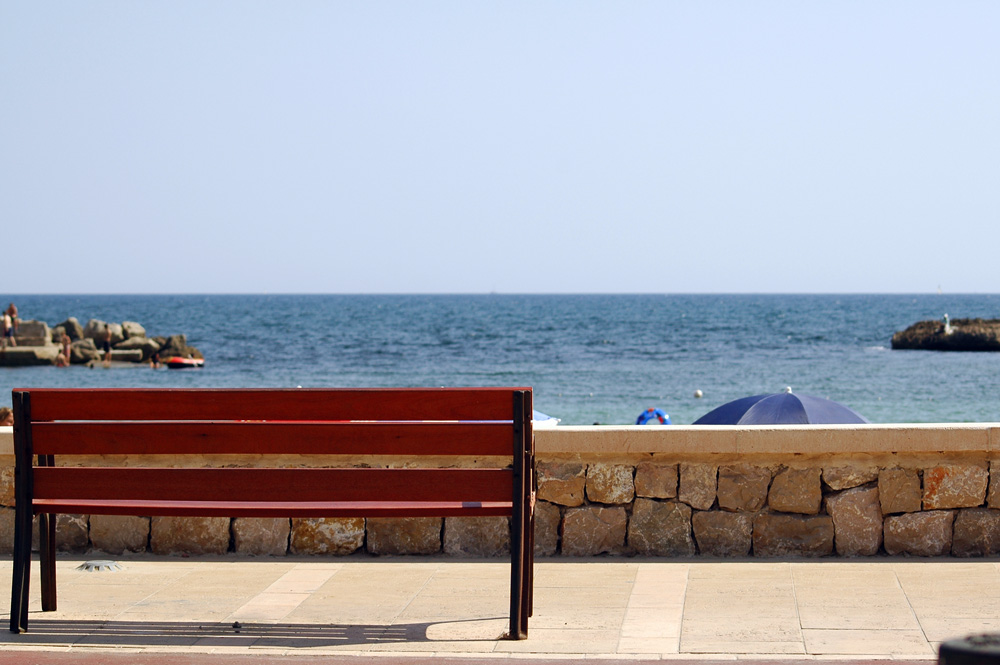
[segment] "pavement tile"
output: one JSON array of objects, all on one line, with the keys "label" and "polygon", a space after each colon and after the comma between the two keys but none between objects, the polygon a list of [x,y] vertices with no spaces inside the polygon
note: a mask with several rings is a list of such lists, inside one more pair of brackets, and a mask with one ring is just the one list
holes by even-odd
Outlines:
[{"label": "pavement tile", "polygon": [[995,615],[973,618],[922,618],[919,623],[928,641],[935,642],[942,642],[972,634],[992,632],[1000,632],[1000,616]]},{"label": "pavement tile", "polygon": [[802,641],[764,641],[742,640],[731,641],[719,640],[701,640],[694,644],[690,644],[682,638],[681,643],[681,652],[689,654],[744,654],[751,653],[760,658],[767,657],[774,654],[806,654]]},{"label": "pavement tile", "polygon": [[802,628],[859,629],[898,630],[920,630],[920,624],[909,608],[892,612],[881,611],[877,608],[866,610],[852,606],[846,610],[827,606],[799,606],[799,621]]},{"label": "pavement tile", "polygon": [[678,653],[679,649],[679,637],[652,637],[630,636],[622,636],[618,645],[617,653],[637,653],[647,654]]},{"label": "pavement tile", "polygon": [[682,649],[694,651],[693,646],[705,642],[735,642],[742,641],[760,643],[802,641],[802,633],[798,626],[764,617],[758,617],[737,622],[727,622],[715,620],[684,620],[681,631],[681,639]]},{"label": "pavement tile", "polygon": [[803,629],[802,633],[808,652],[815,655],[834,654],[886,654],[894,656],[935,656],[920,630],[865,630]]},{"label": "pavement tile", "polygon": [[538,628],[529,625],[529,639],[516,641],[506,640],[497,642],[496,652],[554,654],[615,654],[620,636],[617,630],[550,629]]}]

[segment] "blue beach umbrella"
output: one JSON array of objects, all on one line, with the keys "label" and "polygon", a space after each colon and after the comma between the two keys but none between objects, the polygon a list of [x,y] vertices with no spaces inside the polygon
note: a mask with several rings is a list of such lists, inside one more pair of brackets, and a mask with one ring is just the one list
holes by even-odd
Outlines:
[{"label": "blue beach umbrella", "polygon": [[738,399],[716,408],[695,421],[694,425],[762,425],[785,424],[864,424],[870,422],[853,410],[839,403],[827,399],[804,395],[793,394],[790,388],[782,393],[763,394]]}]

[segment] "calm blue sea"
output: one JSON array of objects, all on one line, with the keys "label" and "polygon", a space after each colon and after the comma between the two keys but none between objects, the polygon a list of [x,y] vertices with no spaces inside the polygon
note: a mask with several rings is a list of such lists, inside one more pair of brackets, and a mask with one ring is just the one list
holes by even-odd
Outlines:
[{"label": "calm blue sea", "polygon": [[535,388],[535,408],[562,419],[563,424],[631,423],[644,408],[664,408],[676,423],[689,423],[720,404],[739,397],[792,387],[794,391],[841,401],[875,422],[939,422],[1000,421],[1000,355],[889,350],[891,334],[919,320],[969,317],[1000,318],[1000,295],[154,295],[8,295],[18,306],[22,319],[40,319],[53,326],[68,318],[142,322],[151,336],[182,333],[207,356],[204,369],[175,371],[134,368],[0,368],[0,404],[10,404],[13,387],[307,387],[529,385]]}]

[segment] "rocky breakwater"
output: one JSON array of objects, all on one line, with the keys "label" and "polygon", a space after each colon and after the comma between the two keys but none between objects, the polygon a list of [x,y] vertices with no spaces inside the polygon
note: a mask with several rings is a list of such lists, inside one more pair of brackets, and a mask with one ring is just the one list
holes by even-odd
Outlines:
[{"label": "rocky breakwater", "polygon": [[949,322],[946,317],[944,321],[932,320],[919,322],[893,335],[891,343],[893,349],[909,349],[947,351],[1000,351],[1000,319],[956,319]]},{"label": "rocky breakwater", "polygon": [[[161,362],[173,357],[203,358],[203,354],[196,348],[188,345],[186,335],[180,334],[150,337],[143,326],[137,322],[127,321],[116,323],[92,319],[82,326],[74,316],[52,327],[42,321],[30,320],[20,321],[15,338],[16,345],[0,350],[0,366],[13,366],[71,364],[91,365],[104,361],[104,342],[110,330],[111,359],[116,362],[146,363],[157,354]],[[64,353],[64,336],[68,338],[69,358]]]}]

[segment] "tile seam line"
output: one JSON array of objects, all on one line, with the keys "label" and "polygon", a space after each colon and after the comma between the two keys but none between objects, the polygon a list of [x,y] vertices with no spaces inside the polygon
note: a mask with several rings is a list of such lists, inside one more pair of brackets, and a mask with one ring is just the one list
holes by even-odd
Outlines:
[{"label": "tile seam line", "polygon": [[895,566],[892,569],[893,578],[904,598],[912,616],[918,627],[926,645],[930,648],[932,652],[936,652],[932,646],[927,634],[926,630],[912,603],[906,590],[899,578]]},{"label": "tile seam line", "polygon": [[681,601],[681,608],[680,623],[678,631],[678,655],[688,653],[683,650],[684,634],[684,626],[686,618],[687,608],[686,602],[691,578],[691,563],[686,564],[684,589]]}]

